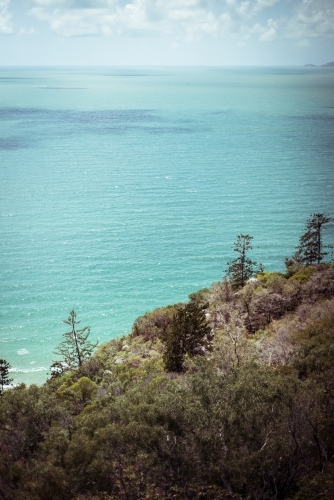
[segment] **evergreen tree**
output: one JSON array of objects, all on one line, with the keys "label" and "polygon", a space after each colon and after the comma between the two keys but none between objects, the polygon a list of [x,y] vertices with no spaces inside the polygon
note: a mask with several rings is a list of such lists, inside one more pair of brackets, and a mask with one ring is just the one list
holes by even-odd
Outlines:
[{"label": "evergreen tree", "polygon": [[210,350],[211,330],[205,315],[205,307],[194,301],[191,302],[182,307],[179,307],[170,324],[165,337],[165,343],[166,345],[163,359],[166,371],[182,372],[183,368],[185,355],[193,356],[205,353],[206,350]]},{"label": "evergreen tree", "polygon": [[71,327],[70,331],[63,334],[65,340],[60,343],[55,352],[55,354],[62,356],[64,363],[71,369],[82,365],[83,361],[89,358],[98,343],[93,344],[88,339],[90,332],[90,327],[86,326],[79,330],[75,327],[81,322],[76,320],[76,314],[74,310],[72,310],[67,320],[63,320],[63,323],[67,324]]},{"label": "evergreen tree", "polygon": [[317,213],[312,215],[306,222],[306,231],[299,239],[300,243],[297,249],[302,261],[306,265],[319,264],[327,253],[323,251],[324,247],[322,239],[322,226],[330,221],[332,219],[321,213]]},{"label": "evergreen tree", "polygon": [[2,394],[5,385],[10,385],[13,380],[12,378],[9,378],[9,371],[11,367],[11,366],[6,360],[2,359],[0,359],[0,384],[1,388],[0,390],[0,394]]},{"label": "evergreen tree", "polygon": [[251,278],[254,273],[254,266],[256,266],[256,262],[247,257],[246,252],[252,248],[251,244],[252,236],[241,234],[237,236],[237,240],[234,245],[234,251],[240,255],[237,258],[227,263],[228,264],[228,268],[226,272],[232,284],[237,287],[243,287],[248,279]]}]

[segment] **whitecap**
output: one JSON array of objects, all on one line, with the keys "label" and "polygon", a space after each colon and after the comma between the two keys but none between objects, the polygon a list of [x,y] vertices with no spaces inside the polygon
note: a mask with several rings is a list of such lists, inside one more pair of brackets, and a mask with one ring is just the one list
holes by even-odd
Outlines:
[{"label": "whitecap", "polygon": [[13,367],[14,368],[9,369],[9,372],[14,373],[28,373],[41,372],[45,372],[49,369],[45,367],[41,367],[31,368],[29,369]]},{"label": "whitecap", "polygon": [[21,348],[23,349],[19,349],[17,352],[18,355],[23,355],[28,354],[29,351],[27,349]]}]

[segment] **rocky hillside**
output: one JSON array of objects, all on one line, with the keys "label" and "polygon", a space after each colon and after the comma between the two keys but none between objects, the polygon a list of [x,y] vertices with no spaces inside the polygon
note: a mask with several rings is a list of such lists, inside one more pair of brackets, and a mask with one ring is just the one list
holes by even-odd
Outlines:
[{"label": "rocky hillside", "polygon": [[[23,385],[7,391],[0,398],[0,499],[21,500],[212,499],[219,500],[236,499],[334,499],[334,267],[329,263],[301,268],[288,276],[281,273],[262,273],[237,290],[226,279],[191,295],[188,305],[177,304],[147,313],[135,321],[131,334],[104,344],[79,368],[53,377],[42,387]],[[198,345],[190,344],[177,324],[190,318],[204,328]],[[167,371],[168,355],[182,352],[182,361],[177,371]]]}]

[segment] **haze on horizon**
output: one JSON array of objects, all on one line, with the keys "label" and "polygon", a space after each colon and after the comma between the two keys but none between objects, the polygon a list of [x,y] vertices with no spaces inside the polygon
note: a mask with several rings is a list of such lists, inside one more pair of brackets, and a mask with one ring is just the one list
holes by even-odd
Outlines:
[{"label": "haze on horizon", "polygon": [[0,0],[0,66],[32,66],[47,65],[54,66],[173,65],[302,65],[309,63],[320,65],[334,60],[334,0]]}]

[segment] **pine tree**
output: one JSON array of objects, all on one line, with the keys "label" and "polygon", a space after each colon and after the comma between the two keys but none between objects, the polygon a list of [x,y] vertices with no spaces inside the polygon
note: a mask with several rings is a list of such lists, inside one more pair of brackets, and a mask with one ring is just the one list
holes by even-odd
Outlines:
[{"label": "pine tree", "polygon": [[319,264],[327,253],[322,250],[327,247],[323,246],[322,235],[322,226],[330,221],[332,219],[321,213],[317,213],[312,215],[306,222],[306,231],[299,239],[300,243],[297,248],[297,252],[300,256],[301,261],[306,265]]},{"label": "pine tree", "polygon": [[237,258],[227,263],[229,268],[225,271],[231,282],[235,287],[243,287],[248,279],[252,277],[254,273],[254,266],[256,266],[256,263],[246,256],[246,252],[252,249],[251,242],[253,236],[241,234],[237,236],[237,240],[234,245],[234,251],[240,255]]},{"label": "pine tree", "polygon": [[63,320],[63,323],[67,324],[71,327],[70,331],[63,334],[65,340],[59,344],[55,352],[55,354],[62,356],[64,362],[67,368],[73,369],[78,366],[80,367],[84,361],[90,357],[98,342],[94,344],[89,341],[88,338],[90,334],[90,327],[86,326],[81,329],[75,327],[81,322],[76,320],[76,314],[74,310],[72,310],[67,320]]},{"label": "pine tree", "polygon": [[10,385],[13,380],[12,378],[9,378],[9,371],[11,367],[11,366],[6,360],[2,359],[0,359],[0,387],[1,385],[0,394],[4,393],[3,392],[5,384],[6,385]]},{"label": "pine tree", "polygon": [[184,362],[186,353],[191,357],[197,355],[202,354],[211,349],[210,341],[211,339],[211,329],[206,318],[205,311],[205,306],[201,305],[194,301],[178,308],[170,324],[164,340],[166,344],[163,360],[167,371],[182,372],[184,367]]}]

